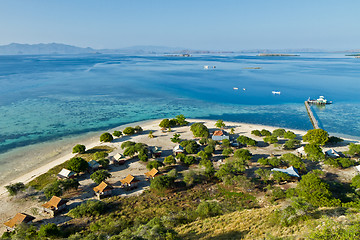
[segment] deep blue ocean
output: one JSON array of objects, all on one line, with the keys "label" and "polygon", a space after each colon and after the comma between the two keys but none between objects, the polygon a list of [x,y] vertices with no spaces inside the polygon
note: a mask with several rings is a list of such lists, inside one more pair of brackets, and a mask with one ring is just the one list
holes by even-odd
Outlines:
[{"label": "deep blue ocean", "polygon": [[[0,163],[3,154],[9,151],[43,142],[110,128],[123,124],[142,120],[169,117],[182,114],[190,118],[202,118],[219,119],[268,125],[305,130],[312,128],[304,106],[304,100],[322,95],[335,103],[324,108],[313,107],[321,126],[326,130],[334,134],[347,135],[360,139],[360,59],[346,56],[342,53],[300,53],[300,56],[282,57],[261,57],[254,54],[196,55],[189,57],[177,57],[161,55],[130,56],[126,55],[105,55],[101,54],[66,56],[0,56]],[[274,95],[271,91],[280,91],[281,95]],[[204,69],[204,65],[208,65],[210,69]],[[261,69],[250,69],[257,67]]]}]

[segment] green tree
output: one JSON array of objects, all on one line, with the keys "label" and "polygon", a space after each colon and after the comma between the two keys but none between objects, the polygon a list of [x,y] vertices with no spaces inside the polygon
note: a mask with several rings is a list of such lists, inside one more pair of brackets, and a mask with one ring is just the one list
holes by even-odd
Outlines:
[{"label": "green tree", "polygon": [[169,128],[170,126],[170,120],[168,119],[164,119],[160,122],[159,127],[164,128]]},{"label": "green tree", "polygon": [[196,214],[197,213],[199,217],[204,218],[215,216],[222,214],[223,211],[222,211],[221,207],[218,202],[214,201],[204,201],[206,202],[201,202],[198,206],[196,210]]},{"label": "green tree", "polygon": [[164,164],[169,165],[175,164],[176,162],[175,158],[173,157],[175,156],[170,155],[166,157],[165,156],[164,163]]},{"label": "green tree", "polygon": [[275,181],[279,183],[283,181],[287,181],[291,179],[291,177],[287,174],[283,172],[277,171],[273,171],[272,176]]},{"label": "green tree", "polygon": [[307,155],[307,158],[313,161],[317,161],[325,159],[325,155],[322,151],[321,147],[319,145],[312,143],[311,143],[304,146],[304,150]]},{"label": "green tree", "polygon": [[123,142],[121,145],[121,149],[127,148],[136,144],[135,142],[129,141],[125,141],[127,142]]},{"label": "green tree", "polygon": [[110,133],[106,132],[104,133],[100,136],[100,142],[109,142],[113,141],[113,137]]},{"label": "green tree", "polygon": [[135,146],[136,145],[132,145],[132,146],[127,147],[124,152],[124,154],[123,152],[124,156],[126,156],[133,157],[137,152]]},{"label": "green tree", "polygon": [[252,130],[251,133],[252,134],[256,136],[257,136],[261,137],[262,135],[260,131],[258,130]]},{"label": "green tree", "polygon": [[55,223],[47,223],[49,224],[41,225],[39,231],[38,230],[38,235],[43,238],[58,238],[62,237],[62,232],[57,226]]},{"label": "green tree", "polygon": [[335,145],[339,143],[344,141],[344,140],[338,137],[332,136],[331,135],[328,139],[328,142],[327,140],[326,145]]},{"label": "green tree", "polygon": [[134,128],[134,132],[137,134],[143,132],[143,128],[142,130],[141,126],[135,126]]},{"label": "green tree", "polygon": [[306,167],[305,163],[301,160],[301,158],[291,153],[285,153],[287,154],[283,154],[281,158],[282,160],[288,163],[288,165],[292,166],[301,171],[306,171]]},{"label": "green tree", "polygon": [[291,131],[286,131],[288,132],[284,133],[283,137],[286,139],[295,139],[296,138],[296,134],[295,133]]},{"label": "green tree", "polygon": [[215,151],[215,147],[211,145],[209,145],[204,148],[205,153],[209,154],[213,154]]},{"label": "green tree", "polygon": [[120,131],[116,130],[113,132],[113,136],[118,137],[122,136],[124,134]]},{"label": "green tree", "polygon": [[95,183],[100,184],[101,182],[106,180],[106,179],[111,177],[111,174],[106,170],[97,170],[99,171],[95,171],[92,175],[91,173],[90,177]]},{"label": "green tree", "polygon": [[191,125],[190,129],[195,137],[203,137],[208,138],[209,136],[209,131],[207,127],[202,123],[195,123]]},{"label": "green tree", "polygon": [[211,158],[212,154],[210,154],[212,153],[208,154],[204,151],[200,151],[196,154],[202,159],[207,160]]},{"label": "green tree", "polygon": [[186,156],[184,153],[179,153],[174,157],[177,159],[182,162],[183,162]]},{"label": "green tree", "polygon": [[229,139],[223,139],[222,142],[221,146],[222,148],[226,148],[230,147],[230,143],[231,144]]},{"label": "green tree", "polygon": [[356,189],[360,188],[360,175],[356,175],[352,178],[351,182],[351,186],[355,188]]},{"label": "green tree", "polygon": [[352,155],[350,156],[360,155],[360,144],[358,144],[350,143],[349,147],[349,151],[348,149],[347,154]]},{"label": "green tree", "polygon": [[79,157],[74,157],[69,160],[67,164],[67,169],[68,169],[76,173],[85,172],[88,168],[88,163],[83,158]]},{"label": "green tree", "polygon": [[161,191],[160,192],[165,190],[171,188],[173,184],[175,179],[166,175],[160,175],[162,176],[158,176],[151,180],[150,187],[151,190]]},{"label": "green tree", "polygon": [[149,131],[149,133],[148,137],[150,138],[154,138],[153,131]]},{"label": "green tree", "polygon": [[72,153],[84,153],[86,149],[85,145],[77,144],[77,145],[73,147]]},{"label": "green tree", "polygon": [[96,161],[104,168],[107,168],[108,167],[110,163],[109,159],[102,158]]},{"label": "green tree", "polygon": [[236,150],[234,154],[234,158],[244,160],[250,160],[252,156],[251,152],[249,150],[245,149],[240,149]]},{"label": "green tree", "polygon": [[260,132],[262,136],[271,136],[272,135],[271,132],[265,129],[262,129]]},{"label": "green tree", "polygon": [[250,146],[254,146],[258,143],[255,140],[250,138],[243,135],[241,135],[237,138],[237,142],[243,145],[248,146],[248,145]]},{"label": "green tree", "polygon": [[308,131],[303,137],[303,141],[315,144],[321,145],[325,145],[325,144],[328,140],[329,135],[328,134],[325,130],[321,129],[311,129],[313,130],[308,130]]},{"label": "green tree", "polygon": [[5,187],[9,193],[10,196],[14,196],[15,195],[20,191],[26,190],[24,189],[26,188],[24,184],[25,183],[19,182],[18,183],[12,184],[5,186]]},{"label": "green tree", "polygon": [[274,136],[279,137],[283,137],[286,132],[286,130],[281,128],[279,129],[275,129],[272,134]]},{"label": "green tree", "polygon": [[184,178],[183,179],[187,186],[191,186],[199,182],[201,182],[201,178],[200,174],[197,174],[199,173],[192,170],[188,170],[190,171],[186,171],[183,175],[184,175]]},{"label": "green tree", "polygon": [[295,139],[289,139],[291,140],[286,141],[284,145],[283,146],[284,149],[287,150],[295,149],[299,147],[300,145],[300,141]]},{"label": "green tree", "polygon": [[233,152],[233,149],[231,148],[225,148],[222,153],[222,155],[226,156],[226,157],[230,156]]},{"label": "green tree", "polygon": [[215,124],[216,127],[222,129],[226,126],[224,122],[222,121],[224,120],[217,120]]},{"label": "green tree", "polygon": [[70,210],[68,214],[70,216],[74,218],[79,218],[87,216],[88,217],[95,217],[99,216],[103,213],[106,208],[106,204],[104,202],[100,201],[93,200],[89,200],[85,202]]},{"label": "green tree", "polygon": [[185,149],[187,153],[192,154],[196,154],[198,152],[199,146],[195,141],[190,140],[189,142],[188,140],[188,145],[187,143]]},{"label": "green tree", "polygon": [[296,188],[299,197],[303,198],[309,203],[316,207],[325,206],[336,206],[340,205],[340,200],[334,199],[330,190],[329,185],[320,178],[317,173],[311,172],[309,174],[303,175]]},{"label": "green tree", "polygon": [[189,166],[195,163],[196,161],[195,157],[193,156],[188,155],[188,156],[185,157],[184,162],[185,164]]},{"label": "green tree", "polygon": [[232,135],[235,134],[235,129],[233,128],[231,128],[229,133]]},{"label": "green tree", "polygon": [[171,138],[171,140],[173,143],[177,143],[181,142],[180,136],[182,135],[174,133],[173,138]]},{"label": "green tree", "polygon": [[147,166],[145,167],[149,170],[154,169],[152,168],[158,169],[163,166],[165,165],[161,162],[156,160],[154,161],[152,161],[148,162]]},{"label": "green tree", "polygon": [[182,114],[178,115],[175,117],[175,118],[178,125],[183,126],[188,125],[189,122],[187,122],[185,116]]},{"label": "green tree", "polygon": [[268,181],[269,180],[271,175],[271,171],[267,169],[260,168],[256,170],[255,171],[254,173],[258,176],[264,181]]},{"label": "green tree", "polygon": [[61,191],[63,191],[61,187],[60,186],[60,182],[58,181],[56,181],[46,186],[44,190],[44,193],[47,198],[51,198],[52,196],[56,196],[60,197],[61,196],[63,192]]},{"label": "green tree", "polygon": [[263,139],[264,141],[265,142],[271,144],[277,143],[278,141],[277,137],[275,136],[267,136]]},{"label": "green tree", "polygon": [[80,184],[76,179],[65,179],[60,181],[59,180],[59,185],[62,189],[63,191],[67,191],[71,189],[76,189],[74,190],[78,189],[78,188]]},{"label": "green tree", "polygon": [[136,131],[135,132],[135,128],[131,127],[127,127],[123,130],[123,134],[128,135],[134,135]]}]

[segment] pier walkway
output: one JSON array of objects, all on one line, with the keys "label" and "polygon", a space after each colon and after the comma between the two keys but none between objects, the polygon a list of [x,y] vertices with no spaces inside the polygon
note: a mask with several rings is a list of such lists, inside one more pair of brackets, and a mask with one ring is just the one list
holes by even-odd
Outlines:
[{"label": "pier walkway", "polygon": [[311,109],[308,101],[305,101],[305,106],[311,122],[314,128],[315,129],[319,129],[318,122],[314,116],[313,113]]}]

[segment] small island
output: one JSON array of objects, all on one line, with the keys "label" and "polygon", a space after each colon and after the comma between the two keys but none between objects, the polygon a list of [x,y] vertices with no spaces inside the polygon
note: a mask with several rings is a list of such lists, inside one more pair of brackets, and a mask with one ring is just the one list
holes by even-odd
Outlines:
[{"label": "small island", "polygon": [[262,53],[257,55],[258,56],[276,56],[274,57],[283,56],[281,57],[285,56],[287,57],[290,56],[299,56],[301,55],[293,54],[282,54],[268,53]]}]

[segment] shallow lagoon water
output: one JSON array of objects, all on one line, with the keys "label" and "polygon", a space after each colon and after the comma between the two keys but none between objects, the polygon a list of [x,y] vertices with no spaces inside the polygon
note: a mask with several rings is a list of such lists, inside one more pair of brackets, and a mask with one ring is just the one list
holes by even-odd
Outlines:
[{"label": "shallow lagoon water", "polygon": [[[309,97],[315,98],[322,94],[335,103],[324,108],[313,107],[321,125],[324,129],[334,134],[349,135],[360,139],[360,87],[358,80],[360,76],[359,59],[338,54],[315,54],[306,53],[296,57],[260,57],[252,55],[195,55],[189,58],[150,55],[144,56],[109,55],[45,56],[0,56],[0,159],[2,176],[11,169],[11,165],[24,160],[19,153],[28,149],[34,151],[45,142],[53,142],[55,146],[59,139],[75,138],[88,133],[104,130],[123,124],[149,119],[172,117],[179,114],[194,118],[220,119],[306,130],[311,128],[303,102]],[[281,95],[272,95],[272,90],[281,91]],[[216,66],[216,68],[204,69],[203,65]],[[259,66],[262,69],[245,69]]]}]

